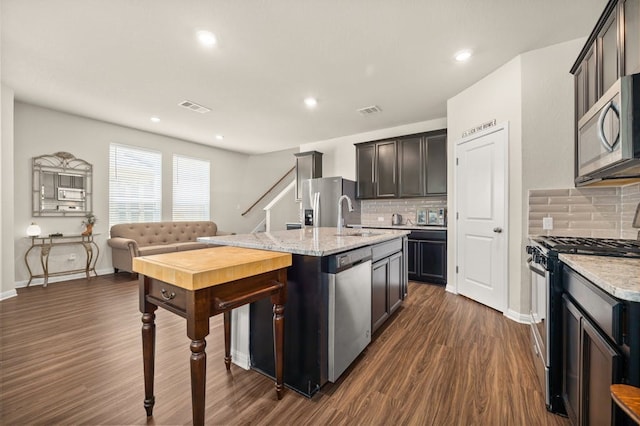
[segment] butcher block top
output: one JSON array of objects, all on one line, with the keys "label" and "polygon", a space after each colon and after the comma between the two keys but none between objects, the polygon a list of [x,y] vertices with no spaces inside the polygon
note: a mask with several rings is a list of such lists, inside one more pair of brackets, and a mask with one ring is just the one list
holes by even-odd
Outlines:
[{"label": "butcher block top", "polygon": [[188,290],[197,290],[288,267],[292,264],[292,254],[286,253],[227,246],[217,247],[137,257],[133,259],[133,271]]}]

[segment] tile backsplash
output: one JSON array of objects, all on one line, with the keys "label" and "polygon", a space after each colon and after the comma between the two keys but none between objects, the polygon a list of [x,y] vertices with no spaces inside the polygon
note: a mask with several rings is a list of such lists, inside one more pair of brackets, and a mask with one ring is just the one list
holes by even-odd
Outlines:
[{"label": "tile backsplash", "polygon": [[[568,236],[635,239],[639,230],[632,227],[632,222],[637,206],[640,201],[640,182],[629,186],[618,187],[575,188],[567,189],[538,189],[529,191],[528,229],[528,235],[553,235]],[[543,217],[553,217],[553,230],[543,230]]]},{"label": "tile backsplash", "polygon": [[402,215],[402,223],[407,225],[407,220],[410,220],[409,224],[416,222],[416,209],[419,207],[447,207],[447,197],[442,197],[430,198],[393,199],[383,200],[361,200],[361,223],[364,225],[374,226],[379,225],[391,225],[392,221],[392,215],[395,213]]}]

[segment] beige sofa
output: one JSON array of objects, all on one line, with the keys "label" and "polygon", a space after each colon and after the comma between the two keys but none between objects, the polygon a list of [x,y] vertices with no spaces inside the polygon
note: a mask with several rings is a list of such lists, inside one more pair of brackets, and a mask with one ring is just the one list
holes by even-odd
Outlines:
[{"label": "beige sofa", "polygon": [[222,235],[229,235],[234,233],[218,231],[216,223],[209,221],[202,221],[180,222],[167,221],[167,222],[127,223],[111,226],[110,237],[107,242],[112,250],[112,260],[114,269],[116,273],[120,270],[132,272],[132,261],[134,257],[164,253],[198,249],[207,247],[208,245],[197,241],[198,237]]}]

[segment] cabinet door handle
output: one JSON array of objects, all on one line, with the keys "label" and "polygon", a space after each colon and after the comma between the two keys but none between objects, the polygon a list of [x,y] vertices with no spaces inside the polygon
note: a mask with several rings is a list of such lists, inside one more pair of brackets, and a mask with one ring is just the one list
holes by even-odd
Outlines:
[{"label": "cabinet door handle", "polygon": [[616,104],[612,100],[604,107],[599,117],[598,122],[598,133],[600,141],[603,147],[609,152],[613,152],[618,144],[620,139],[620,130],[619,128],[615,139],[612,144],[608,140],[604,132],[604,121],[607,114],[611,109],[618,119],[618,121],[620,117],[619,110]]},{"label": "cabinet door handle", "polygon": [[501,233],[502,232],[502,228],[500,227],[495,227],[493,230],[493,232],[497,233]]}]

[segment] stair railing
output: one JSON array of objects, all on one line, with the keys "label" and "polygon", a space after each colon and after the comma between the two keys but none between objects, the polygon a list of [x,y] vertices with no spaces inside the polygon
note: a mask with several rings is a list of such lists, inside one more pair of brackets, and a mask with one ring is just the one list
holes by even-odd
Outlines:
[{"label": "stair railing", "polygon": [[289,170],[273,185],[261,196],[245,211],[240,215],[244,216],[247,214],[257,205],[272,191],[290,174],[295,170],[295,166],[294,166]]},{"label": "stair railing", "polygon": [[271,210],[284,196],[295,188],[295,179],[285,188],[266,206],[262,209],[267,213],[265,218],[266,222],[266,232],[270,232],[271,226]]}]

